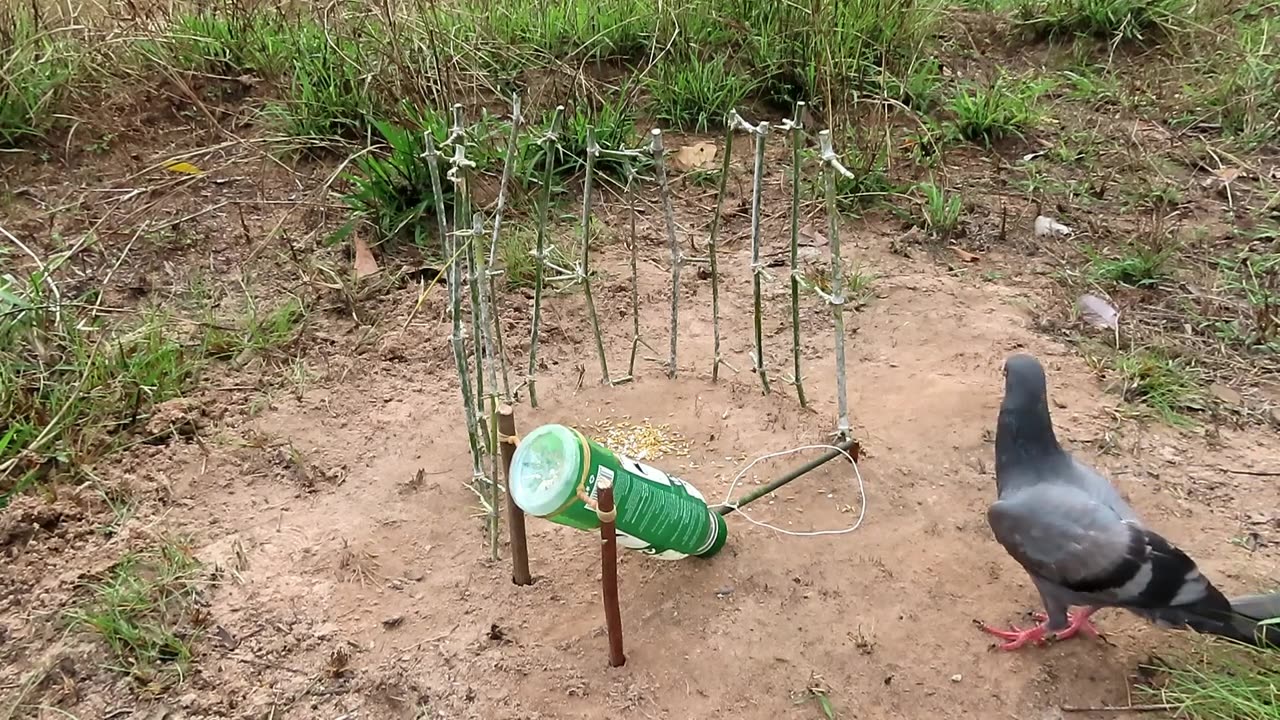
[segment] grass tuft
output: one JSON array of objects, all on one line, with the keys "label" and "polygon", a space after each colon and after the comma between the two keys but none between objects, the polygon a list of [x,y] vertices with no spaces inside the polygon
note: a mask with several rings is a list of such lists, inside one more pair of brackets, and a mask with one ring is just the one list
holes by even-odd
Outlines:
[{"label": "grass tuft", "polygon": [[1016,0],[1015,14],[1022,24],[1040,36],[1057,37],[1088,36],[1106,39],[1139,40],[1156,33],[1174,29],[1178,20],[1187,16],[1193,4],[1188,0]]},{"label": "grass tuft", "polygon": [[74,628],[91,631],[101,637],[111,649],[116,663],[114,669],[155,690],[164,689],[187,675],[193,656],[192,644],[197,633],[190,610],[198,597],[201,565],[185,545],[174,541],[165,541],[155,547],[126,555],[111,568],[103,579],[88,586],[90,598],[66,614]]},{"label": "grass tuft", "polygon": [[[353,212],[353,217],[335,236],[335,240],[346,236],[358,221],[368,221],[375,229],[380,242],[408,241],[420,247],[426,246],[435,226],[430,220],[435,217],[436,199],[431,177],[430,160],[424,156],[427,149],[424,134],[430,131],[438,148],[447,135],[446,121],[438,116],[414,112],[415,119],[407,128],[384,121],[374,121],[373,125],[386,145],[385,153],[360,155],[354,162],[355,170],[346,177],[352,188],[342,197]],[[441,190],[446,196],[446,207],[451,201],[452,183],[443,178],[447,169],[442,159],[440,170]]]},{"label": "grass tuft", "polygon": [[171,337],[165,317],[149,314],[132,326],[108,329],[100,319],[75,314],[70,306],[56,309],[39,277],[24,283],[9,275],[0,278],[0,427],[6,428],[0,438],[0,507],[6,504],[13,495],[58,472],[71,472],[124,442],[128,431],[148,418],[151,407],[179,395],[197,373],[197,358]]},{"label": "grass tuft", "polygon": [[1163,421],[1176,426],[1186,426],[1192,424],[1187,413],[1202,411],[1205,407],[1202,372],[1193,363],[1181,358],[1176,358],[1159,349],[1142,349],[1116,356],[1112,361],[1113,370],[1118,374],[1123,396],[1127,401],[1140,404],[1155,412]]},{"label": "grass tuft", "polygon": [[915,187],[922,197],[919,214],[916,220],[918,225],[937,237],[947,239],[959,229],[963,207],[962,198],[957,194],[950,194],[943,188],[931,182],[922,182]]},{"label": "grass tuft", "polygon": [[1117,253],[1105,255],[1096,250],[1087,248],[1083,251],[1090,259],[1087,271],[1090,281],[1097,283],[1141,288],[1156,286],[1169,278],[1169,262],[1176,253],[1176,248],[1168,247],[1157,247],[1147,244],[1135,242],[1122,247]]},{"label": "grass tuft", "polygon": [[753,91],[756,82],[733,68],[723,56],[717,56],[709,60],[694,58],[672,60],[660,63],[646,84],[651,96],[653,111],[657,118],[680,129],[703,132],[722,128],[729,112],[739,107]]},{"label": "grass tuft", "polygon": [[1277,694],[1280,683],[1280,663],[1276,663],[1276,651],[1214,642],[1207,651],[1174,663],[1166,662],[1150,669],[1164,677],[1159,685],[1139,688],[1154,702],[1171,706],[1175,716],[1192,720],[1280,720],[1280,699]]},{"label": "grass tuft", "polygon": [[13,147],[41,138],[52,126],[54,111],[67,92],[79,69],[82,48],[60,31],[41,29],[29,13],[9,14],[0,10],[0,149]]},{"label": "grass tuft", "polygon": [[340,139],[360,140],[371,130],[373,118],[379,117],[382,103],[375,89],[379,68],[375,53],[353,37],[315,23],[301,22],[281,37],[289,44],[279,51],[286,59],[283,71],[289,85],[282,98],[266,107],[266,114],[285,136],[325,143]]},{"label": "grass tuft", "polygon": [[956,133],[963,139],[988,145],[1005,137],[1018,135],[1037,126],[1042,121],[1042,112],[1039,106],[1040,98],[1048,88],[1046,81],[1019,79],[1000,73],[987,83],[963,82],[948,104]]}]

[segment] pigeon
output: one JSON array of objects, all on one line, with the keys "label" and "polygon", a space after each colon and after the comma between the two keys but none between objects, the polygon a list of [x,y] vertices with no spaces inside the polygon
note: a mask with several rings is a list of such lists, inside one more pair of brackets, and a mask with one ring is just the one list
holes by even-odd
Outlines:
[{"label": "pigeon", "polygon": [[[1019,353],[1008,358],[1004,366],[1005,392],[999,413],[996,437],[996,482],[998,499],[988,508],[988,522],[998,542],[1027,571],[1042,600],[1046,612],[1035,614],[1041,624],[1025,629],[1002,630],[983,624],[981,629],[1005,641],[997,647],[1007,651],[1079,635],[1098,636],[1090,617],[1104,607],[1124,608],[1162,627],[1186,628],[1255,645],[1280,645],[1280,624],[1259,624],[1280,615],[1280,594],[1248,596],[1229,601],[1201,572],[1193,560],[1163,536],[1147,528],[1107,479],[1075,459],[1058,444],[1050,418],[1044,369],[1035,357]],[[1083,609],[1068,613],[1073,605]]]}]

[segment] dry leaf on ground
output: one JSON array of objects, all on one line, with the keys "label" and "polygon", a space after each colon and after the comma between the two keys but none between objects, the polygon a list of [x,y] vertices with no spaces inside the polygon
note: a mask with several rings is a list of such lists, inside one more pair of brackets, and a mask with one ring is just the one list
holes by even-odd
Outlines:
[{"label": "dry leaf on ground", "polygon": [[705,170],[713,168],[718,149],[715,144],[710,142],[700,142],[682,147],[674,154],[673,163],[679,171]]},{"label": "dry leaf on ground", "polygon": [[379,271],[379,266],[373,254],[363,239],[356,237],[354,240],[354,268],[357,279],[361,279]]}]

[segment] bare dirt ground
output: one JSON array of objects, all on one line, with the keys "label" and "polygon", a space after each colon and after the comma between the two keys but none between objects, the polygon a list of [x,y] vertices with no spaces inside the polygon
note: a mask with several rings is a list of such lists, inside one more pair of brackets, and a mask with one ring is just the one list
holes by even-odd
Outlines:
[{"label": "bare dirt ground", "polygon": [[[1099,616],[1107,641],[1080,640],[1011,654],[996,653],[972,621],[1023,622],[1038,600],[1024,574],[991,538],[983,514],[994,493],[992,438],[1004,357],[1015,351],[1035,352],[1049,368],[1054,417],[1064,444],[1106,472],[1153,525],[1185,548],[1229,595],[1280,584],[1275,479],[1229,472],[1263,468],[1280,455],[1275,429],[1218,424],[1194,433],[1132,420],[1059,330],[1068,311],[1047,278],[1052,260],[1015,242],[971,264],[891,252],[903,231],[888,224],[850,221],[845,227],[846,255],[877,276],[866,304],[848,319],[850,402],[856,435],[865,446],[866,521],[849,535],[785,537],[731,516],[729,546],[715,559],[666,563],[626,553],[620,569],[628,664],[608,669],[594,537],[533,519],[529,524],[534,586],[513,586],[507,561],[489,562],[480,507],[466,484],[471,471],[440,286],[413,312],[421,285],[412,280],[358,301],[356,314],[292,257],[295,242],[342,265],[338,251],[314,248],[315,229],[338,218],[322,208],[286,215],[280,200],[306,198],[327,169],[301,169],[297,175],[227,152],[228,162],[147,210],[157,224],[178,219],[172,239],[137,244],[108,284],[109,297],[179,308],[197,282],[232,288],[240,280],[260,299],[315,291],[306,340],[287,359],[251,358],[244,367],[211,370],[198,390],[165,410],[198,430],[163,444],[138,444],[94,470],[109,487],[126,488],[137,505],[123,518],[86,489],[22,497],[0,515],[0,689],[34,707],[32,718],[253,718],[815,718],[823,715],[808,689],[820,687],[843,718],[1058,718],[1063,706],[1124,705],[1139,663],[1190,640],[1114,610]],[[750,368],[750,278],[745,216],[738,214],[727,228],[722,304],[727,358],[737,368],[711,383],[710,285],[692,267],[684,274],[679,378],[667,379],[659,362],[642,358],[634,384],[602,388],[579,294],[551,298],[546,309],[539,409],[517,406],[518,426],[648,418],[686,437],[691,452],[653,461],[719,500],[742,463],[760,454],[827,440],[835,415],[831,322],[825,309],[809,297],[803,319],[809,412],[783,381],[790,347],[783,268],[768,285],[766,346],[776,388],[764,397]],[[101,642],[68,630],[59,613],[126,550],[176,532],[212,573],[202,595],[198,654],[190,675],[172,692],[152,694],[105,668]],[[754,517],[797,530],[848,526],[861,503],[849,467],[835,461],[752,508]],[[74,159],[68,168],[25,167],[22,184],[47,207],[19,198],[13,216],[35,218],[87,187],[130,184],[133,173],[182,147],[175,132],[132,157]],[[630,339],[624,222],[615,203],[602,214],[610,235],[599,258],[606,275],[597,290],[612,366],[622,372]],[[649,211],[642,222],[640,284],[645,338],[666,348],[669,278],[659,213]],[[526,362],[528,296],[512,292],[501,308],[514,367]],[[780,254],[786,245],[784,194],[773,176],[765,251]],[[702,228],[709,196],[690,189],[681,200],[681,220]],[[102,238],[100,268],[118,258],[131,238],[122,233]],[[1028,238],[1034,210],[1019,207],[1009,216],[1009,237]],[[757,465],[757,478],[770,478],[804,458],[796,456]],[[746,154],[734,160],[735,178],[750,177]]]}]

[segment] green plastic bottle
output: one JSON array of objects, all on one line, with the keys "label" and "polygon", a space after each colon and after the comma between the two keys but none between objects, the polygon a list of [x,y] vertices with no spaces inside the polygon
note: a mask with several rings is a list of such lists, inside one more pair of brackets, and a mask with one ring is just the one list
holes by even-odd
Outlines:
[{"label": "green plastic bottle", "polygon": [[511,463],[511,491],[513,500],[527,514],[547,519],[555,523],[584,530],[599,529],[597,513],[582,500],[583,494],[595,501],[597,479],[604,477],[613,479],[618,543],[623,546],[661,559],[680,559],[692,555],[707,558],[719,552],[727,540],[727,527],[722,516],[710,510],[702,494],[691,485],[660,470],[610,451],[572,428],[554,423],[540,426],[520,440]]}]

